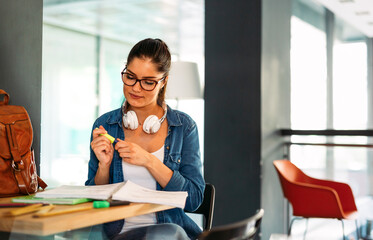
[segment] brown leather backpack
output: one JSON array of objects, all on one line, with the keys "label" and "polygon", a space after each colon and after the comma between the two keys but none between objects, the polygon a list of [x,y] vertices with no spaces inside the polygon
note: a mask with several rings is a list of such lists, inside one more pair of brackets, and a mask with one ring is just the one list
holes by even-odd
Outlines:
[{"label": "brown leather backpack", "polygon": [[34,152],[31,147],[33,139],[33,132],[30,119],[28,114],[24,107],[8,105],[10,95],[0,88],[0,95],[4,95],[3,101],[0,101],[0,197],[12,196],[22,194],[31,194],[36,192],[39,186],[44,189],[48,185],[38,177],[34,157]]}]

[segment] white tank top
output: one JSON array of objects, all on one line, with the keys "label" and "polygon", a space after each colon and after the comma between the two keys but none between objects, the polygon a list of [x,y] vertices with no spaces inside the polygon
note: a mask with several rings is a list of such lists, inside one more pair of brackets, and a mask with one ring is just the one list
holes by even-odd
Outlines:
[{"label": "white tank top", "polygon": [[[156,181],[154,178],[145,167],[133,165],[122,161],[122,165],[124,180],[129,180],[141,186],[154,190],[156,190]],[[120,233],[122,233],[135,228],[142,227],[150,225],[157,223],[156,217],[155,213],[148,214],[137,216],[125,219],[125,223]],[[158,159],[163,163],[164,157],[164,145],[160,149],[152,153]]]}]

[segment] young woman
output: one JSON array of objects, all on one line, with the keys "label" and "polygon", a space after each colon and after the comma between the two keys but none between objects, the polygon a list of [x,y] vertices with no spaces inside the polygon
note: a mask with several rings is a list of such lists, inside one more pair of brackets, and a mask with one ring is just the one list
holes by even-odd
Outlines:
[{"label": "young woman", "polygon": [[[188,196],[186,201],[185,210],[194,211],[202,203],[205,183],[202,176],[198,132],[196,124],[187,114],[170,108],[164,101],[169,72],[171,65],[171,56],[167,46],[161,39],[145,39],[136,44],[129,53],[126,66],[121,74],[123,85],[123,92],[126,100],[122,107],[101,116],[94,122],[91,140],[91,152],[87,185],[110,184],[130,180],[147,188],[165,191],[188,191]],[[202,230],[184,213],[183,209],[176,208],[170,210],[144,215],[110,223],[104,225],[104,230],[107,236],[112,239],[147,239],[184,239],[195,238]],[[108,133],[119,141],[114,145],[105,137],[99,134]]]}]

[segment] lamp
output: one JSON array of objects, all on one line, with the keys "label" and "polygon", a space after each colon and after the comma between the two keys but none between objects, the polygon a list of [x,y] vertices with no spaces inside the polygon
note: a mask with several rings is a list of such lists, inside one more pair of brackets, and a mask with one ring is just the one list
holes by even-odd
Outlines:
[{"label": "lamp", "polygon": [[197,65],[196,63],[192,62],[177,61],[171,63],[171,68],[168,81],[167,86],[166,98],[171,99],[175,99],[177,100],[181,99],[202,98],[202,94]]}]

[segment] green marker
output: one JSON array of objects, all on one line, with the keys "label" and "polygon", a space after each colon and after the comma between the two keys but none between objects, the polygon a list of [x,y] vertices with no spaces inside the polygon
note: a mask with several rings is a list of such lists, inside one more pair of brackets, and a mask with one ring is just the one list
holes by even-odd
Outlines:
[{"label": "green marker", "polygon": [[127,201],[113,200],[112,200],[108,201],[94,201],[93,204],[93,208],[107,208],[111,206],[114,206],[127,205],[131,202]]},{"label": "green marker", "polygon": [[107,201],[94,201],[93,204],[93,208],[106,208],[110,207],[110,203]]}]

